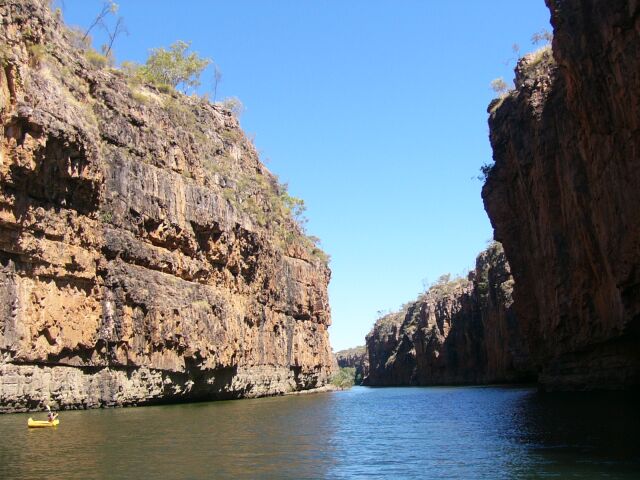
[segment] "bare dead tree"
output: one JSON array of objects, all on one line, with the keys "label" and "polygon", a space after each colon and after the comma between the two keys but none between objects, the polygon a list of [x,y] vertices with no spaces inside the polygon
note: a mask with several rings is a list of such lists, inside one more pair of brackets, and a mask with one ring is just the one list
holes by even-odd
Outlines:
[{"label": "bare dead tree", "polygon": [[104,55],[109,57],[114,42],[117,37],[122,34],[128,35],[128,31],[124,23],[124,18],[119,16],[114,27],[112,31],[105,27],[109,38],[108,44],[104,48]]},{"label": "bare dead tree", "polygon": [[222,78],[222,73],[218,67],[218,66],[214,64],[213,88],[213,103],[215,103],[217,93],[217,89],[220,82]]},{"label": "bare dead tree", "polygon": [[536,45],[542,43],[551,43],[553,39],[553,34],[547,30],[546,29],[542,29],[538,32],[534,33],[531,39],[532,44]]},{"label": "bare dead tree", "polygon": [[82,38],[82,42],[85,42],[91,31],[98,25],[104,25],[104,21],[105,17],[111,13],[117,12],[118,6],[116,3],[110,0],[103,4],[103,6],[101,10],[95,18],[91,25],[87,29],[84,34]]}]

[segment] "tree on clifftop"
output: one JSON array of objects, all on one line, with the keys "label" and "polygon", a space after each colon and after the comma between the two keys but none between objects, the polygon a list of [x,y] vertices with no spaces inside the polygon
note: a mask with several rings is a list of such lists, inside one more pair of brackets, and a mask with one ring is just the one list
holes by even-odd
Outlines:
[{"label": "tree on clifftop", "polygon": [[174,88],[182,86],[184,93],[189,88],[197,88],[200,84],[199,78],[202,72],[211,62],[212,60],[208,58],[202,58],[195,52],[187,53],[190,43],[179,40],[172,44],[169,49],[159,48],[153,49],[145,64],[141,68],[141,73],[143,78],[148,81],[159,86],[168,86]]}]

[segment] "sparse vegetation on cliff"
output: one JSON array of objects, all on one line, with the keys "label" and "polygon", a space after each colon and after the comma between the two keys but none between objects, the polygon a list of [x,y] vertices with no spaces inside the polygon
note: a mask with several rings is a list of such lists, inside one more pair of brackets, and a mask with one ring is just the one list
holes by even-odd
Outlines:
[{"label": "sparse vegetation on cliff", "polygon": [[[554,35],[545,29],[542,29],[532,35],[531,40],[532,45],[537,45],[542,44],[542,47],[532,53],[526,55],[522,58],[529,58],[528,63],[531,67],[535,67],[546,56],[547,52],[551,52],[551,42]],[[491,111],[495,110],[502,102],[497,102],[497,100],[503,100],[511,89],[503,77],[494,78],[490,83],[490,87],[499,97],[492,102]],[[518,64],[521,56],[519,45],[515,44],[511,48],[515,56],[508,60],[508,64],[515,60]]]},{"label": "sparse vegetation on cliff", "polygon": [[[97,68],[102,68],[115,64],[112,52],[113,46],[116,39],[123,34],[128,33],[122,16],[116,16],[119,9],[119,5],[111,0],[104,2],[101,9],[90,24],[85,30],[78,27],[65,27],[73,45],[77,48],[83,50],[88,61]],[[92,40],[91,33],[97,26],[105,31],[108,39],[106,44],[102,45],[99,52],[92,47]],[[54,13],[57,22],[62,20],[62,14],[59,8]],[[107,19],[111,16],[116,18],[114,26],[110,27]]]},{"label": "sparse vegetation on cliff", "polygon": [[222,107],[229,111],[233,114],[238,118],[241,116],[244,110],[244,106],[240,99],[236,97],[229,97],[221,102]]},{"label": "sparse vegetation on cliff", "polygon": [[366,351],[366,347],[364,345],[360,346],[354,347],[336,352],[336,356],[338,359],[342,358],[346,358],[363,355]]},{"label": "sparse vegetation on cliff", "polygon": [[500,77],[491,81],[491,89],[496,93],[500,95],[504,94],[508,92],[509,88],[507,84],[502,77]]},{"label": "sparse vegetation on cliff", "polygon": [[531,44],[537,45],[541,43],[545,44],[551,44],[553,37],[553,33],[544,28],[539,31],[533,34],[531,38]]},{"label": "sparse vegetation on cliff", "polygon": [[518,370],[514,365],[518,354],[520,335],[511,313],[513,281],[501,245],[494,241],[476,258],[476,268],[467,277],[463,276],[452,279],[450,274],[443,275],[415,300],[404,305],[400,311],[380,318],[367,336],[368,377],[364,380],[367,385],[408,385],[471,384],[499,380],[511,380],[524,377],[529,374],[528,370]]},{"label": "sparse vegetation on cliff", "polygon": [[101,54],[93,49],[87,49],[84,54],[86,59],[96,68],[103,68],[109,64],[109,60],[107,56]]},{"label": "sparse vegetation on cliff", "polygon": [[494,288],[501,304],[510,306],[512,302],[511,295],[513,288],[513,279],[509,278],[505,280],[497,287],[491,285],[489,275],[490,269],[501,263],[504,258],[504,252],[502,244],[494,240],[488,246],[477,258],[474,282],[475,293],[479,302],[482,307],[487,307],[489,304],[489,297],[491,289]]},{"label": "sparse vegetation on cliff", "polygon": [[519,67],[521,74],[528,76],[532,76],[537,68],[543,63],[547,64],[555,62],[550,44],[546,44],[533,52],[526,55],[519,63]]},{"label": "sparse vegetation on cliff", "polygon": [[[494,165],[493,163],[485,163],[480,167],[480,171],[481,173],[478,177],[479,180],[486,181],[489,176]],[[498,108],[500,104],[496,104],[494,108]]]},{"label": "sparse vegetation on cliff", "polygon": [[441,275],[438,279],[423,296],[430,295],[437,299],[441,299],[448,295],[452,294],[460,288],[468,284],[469,280],[463,276],[458,276],[452,279],[450,273]]},{"label": "sparse vegetation on cliff", "polygon": [[[239,128],[231,123],[215,133],[222,142],[222,148],[213,154],[209,152],[203,157],[203,163],[210,172],[220,178],[217,183],[222,187],[222,195],[234,208],[250,217],[259,226],[271,232],[284,252],[295,242],[310,254],[311,258],[328,265],[330,258],[319,246],[319,238],[306,235],[305,201],[289,194],[286,184],[278,181],[277,177],[264,169],[248,172],[237,167],[243,156],[259,155],[253,143]],[[167,48],[157,48],[152,50],[145,64],[123,61],[119,69],[124,75],[130,88],[130,97],[141,105],[149,106],[154,103],[160,103],[171,121],[187,135],[203,145],[211,142],[211,132],[202,128],[200,115],[194,107],[210,105],[207,95],[184,97],[180,95],[199,86],[201,75],[212,60],[190,51],[190,43],[179,40]],[[117,12],[117,5],[108,0],[87,29],[64,27],[70,42],[81,51],[86,60],[93,66],[101,69],[114,64],[111,49],[116,35],[125,31],[120,18],[112,28],[106,25],[106,19]],[[92,47],[91,31],[100,26],[107,31],[110,41],[104,50],[109,55],[101,54]],[[225,110],[238,119],[245,108],[237,97],[230,97],[215,104],[215,108]],[[221,75],[217,65],[214,76],[214,100]],[[181,171],[185,177],[193,178],[193,172]],[[34,49],[41,48],[40,44],[35,44]]]},{"label": "sparse vegetation on cliff", "polygon": [[[388,313],[377,319],[374,328],[378,328],[384,331],[389,331],[399,327],[404,319],[406,313],[406,309],[404,308],[394,312]],[[410,302],[404,305],[406,306],[410,305],[414,302]]]},{"label": "sparse vegetation on cliff", "polygon": [[[521,59],[520,48],[517,44],[512,45],[512,50],[516,54],[515,58],[516,64],[516,74],[531,76],[538,66],[542,63],[554,62],[551,45],[553,38],[553,34],[544,28],[532,35],[531,40],[531,45],[538,45],[542,44],[542,46],[533,52],[525,55]],[[489,114],[492,115],[501,107],[508,96],[511,89],[503,77],[498,77],[490,82],[491,90],[498,96],[490,102],[488,109]],[[493,162],[483,164],[480,168],[480,175],[477,176],[478,180],[486,182],[494,166]],[[511,63],[512,59],[507,62]]]}]

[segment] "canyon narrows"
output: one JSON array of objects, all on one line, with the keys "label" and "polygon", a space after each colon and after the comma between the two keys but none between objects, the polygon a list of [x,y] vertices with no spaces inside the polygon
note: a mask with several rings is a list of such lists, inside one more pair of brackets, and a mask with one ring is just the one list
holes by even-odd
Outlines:
[{"label": "canyon narrows", "polygon": [[[436,286],[400,312],[380,318],[367,338],[370,373],[365,383],[379,385],[471,384],[506,381],[535,380],[547,390],[631,389],[640,385],[640,168],[640,5],[624,0],[607,1],[547,0],[554,32],[553,43],[519,60],[515,73],[515,88],[489,104],[490,137],[495,164],[482,168],[487,177],[481,194],[495,233],[504,250],[499,259],[488,250],[479,256],[475,272],[467,279]],[[489,272],[494,272],[494,282],[481,280],[480,260],[488,255],[498,262],[489,263]],[[485,306],[480,299],[484,294],[494,303]]]}]

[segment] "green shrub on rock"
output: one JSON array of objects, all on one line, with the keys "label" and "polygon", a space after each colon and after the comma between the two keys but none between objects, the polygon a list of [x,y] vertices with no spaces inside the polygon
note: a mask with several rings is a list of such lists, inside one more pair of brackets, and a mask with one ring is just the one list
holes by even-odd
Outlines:
[{"label": "green shrub on rock", "polygon": [[342,367],[338,372],[331,377],[330,383],[335,386],[342,389],[346,389],[352,387],[355,381],[355,368],[351,367]]},{"label": "green shrub on rock", "polygon": [[97,68],[103,68],[110,63],[109,58],[105,55],[103,55],[93,49],[89,49],[84,52],[85,57],[91,64]]}]

